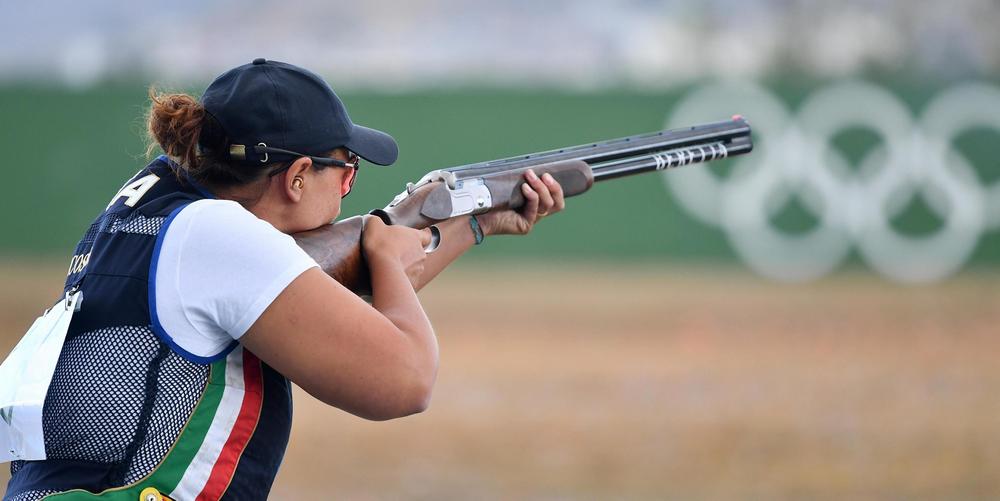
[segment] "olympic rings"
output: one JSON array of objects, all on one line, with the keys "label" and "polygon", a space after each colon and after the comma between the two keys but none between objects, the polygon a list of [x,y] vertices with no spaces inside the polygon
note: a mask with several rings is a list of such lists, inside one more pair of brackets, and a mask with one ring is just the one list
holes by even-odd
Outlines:
[{"label": "olympic rings", "polygon": [[[756,153],[736,159],[731,174],[723,178],[706,169],[681,169],[662,178],[681,205],[698,220],[724,230],[737,253],[758,273],[782,281],[802,281],[818,278],[836,269],[855,246],[867,264],[886,277],[905,283],[931,282],[951,275],[965,264],[983,232],[1000,228],[1000,180],[984,186],[968,161],[951,146],[957,136],[976,126],[1000,131],[1000,89],[985,83],[962,84],[936,97],[917,120],[898,98],[879,86],[851,80],[824,87],[807,97],[793,119],[785,105],[766,89],[743,83],[720,83],[703,87],[686,96],[672,111],[666,126],[674,128],[739,112],[750,118],[754,129]],[[943,222],[934,233],[912,237],[896,231],[889,222],[905,209],[906,202],[919,193]],[[831,144],[839,132],[854,128],[872,130],[882,142],[864,157],[855,171]],[[769,220],[792,197],[797,197],[818,218],[815,226],[803,234],[788,235],[772,225]]]}]

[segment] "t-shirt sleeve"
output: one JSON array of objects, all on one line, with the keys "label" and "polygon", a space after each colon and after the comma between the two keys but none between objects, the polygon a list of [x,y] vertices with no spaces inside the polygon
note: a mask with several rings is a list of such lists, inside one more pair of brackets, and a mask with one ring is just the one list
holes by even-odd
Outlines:
[{"label": "t-shirt sleeve", "polygon": [[176,213],[161,237],[154,276],[155,304],[151,304],[154,328],[176,348],[198,359],[216,358],[244,334],[278,295],[299,275],[318,264],[300,248],[289,235],[282,233],[235,202],[219,200],[201,200],[190,204]]}]

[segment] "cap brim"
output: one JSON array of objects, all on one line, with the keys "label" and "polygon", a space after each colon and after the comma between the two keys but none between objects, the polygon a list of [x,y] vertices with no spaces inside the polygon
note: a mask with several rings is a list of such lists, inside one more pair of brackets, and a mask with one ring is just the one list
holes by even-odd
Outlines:
[{"label": "cap brim", "polygon": [[397,160],[398,154],[398,146],[392,136],[377,130],[354,124],[350,139],[344,146],[365,160],[372,163],[385,166],[393,164]]}]

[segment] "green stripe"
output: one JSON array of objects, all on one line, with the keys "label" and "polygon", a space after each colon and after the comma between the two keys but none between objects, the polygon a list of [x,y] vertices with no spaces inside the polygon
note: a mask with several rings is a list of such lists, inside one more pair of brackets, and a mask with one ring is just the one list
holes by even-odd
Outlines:
[{"label": "green stripe", "polygon": [[222,358],[211,365],[210,369],[209,380],[201,399],[178,440],[160,465],[145,479],[130,485],[104,491],[98,495],[82,490],[73,490],[45,497],[46,500],[71,501],[100,499],[104,501],[136,501],[144,488],[154,487],[164,494],[169,494],[177,485],[202,444],[218,409],[225,386],[226,358]]}]

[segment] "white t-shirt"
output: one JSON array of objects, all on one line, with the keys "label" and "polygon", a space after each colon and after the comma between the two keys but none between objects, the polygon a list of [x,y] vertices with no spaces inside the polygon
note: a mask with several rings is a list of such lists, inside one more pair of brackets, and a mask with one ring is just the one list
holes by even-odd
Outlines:
[{"label": "white t-shirt", "polygon": [[232,201],[207,199],[193,202],[176,213],[162,236],[159,251],[152,258],[157,260],[154,277],[155,303],[150,305],[155,325],[174,347],[190,358],[202,361],[209,361],[227,352],[281,292],[299,275],[318,264],[295,244],[294,240]]}]

